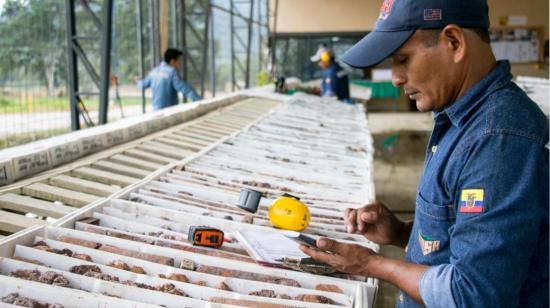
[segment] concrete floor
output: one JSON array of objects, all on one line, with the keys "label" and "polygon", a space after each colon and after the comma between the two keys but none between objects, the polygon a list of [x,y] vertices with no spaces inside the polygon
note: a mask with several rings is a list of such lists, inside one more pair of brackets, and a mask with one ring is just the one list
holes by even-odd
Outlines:
[{"label": "concrete floor", "polygon": [[423,113],[421,112],[411,112],[389,113],[380,113],[372,112],[367,114],[369,128],[373,134],[377,134],[384,133],[402,131],[430,132],[432,130],[434,123],[432,113],[428,112]]},{"label": "concrete floor", "polygon": [[[412,220],[414,216],[416,189],[422,172],[425,150],[433,124],[431,114],[421,113],[370,113],[368,116],[370,128],[373,134],[375,147],[374,168],[374,174],[377,199],[385,204],[396,213],[401,219]],[[375,304],[377,308],[395,307],[398,289],[389,283],[380,281],[378,294]],[[380,253],[388,258],[403,259],[404,255],[404,249],[390,246],[382,246]]]}]

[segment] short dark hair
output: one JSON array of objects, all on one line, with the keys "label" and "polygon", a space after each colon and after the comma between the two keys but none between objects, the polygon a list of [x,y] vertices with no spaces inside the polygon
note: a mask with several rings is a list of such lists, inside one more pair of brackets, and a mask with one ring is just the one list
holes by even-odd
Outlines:
[{"label": "short dark hair", "polygon": [[[431,29],[421,30],[426,33],[424,44],[427,47],[433,47],[438,44],[439,36],[440,34],[443,29],[444,28],[439,28],[435,29]],[[463,28],[473,32],[485,43],[490,44],[490,37],[489,30],[486,28]]]},{"label": "short dark hair", "polygon": [[177,60],[183,53],[182,51],[175,49],[170,48],[166,50],[164,54],[164,60],[166,63],[170,63],[171,60]]}]

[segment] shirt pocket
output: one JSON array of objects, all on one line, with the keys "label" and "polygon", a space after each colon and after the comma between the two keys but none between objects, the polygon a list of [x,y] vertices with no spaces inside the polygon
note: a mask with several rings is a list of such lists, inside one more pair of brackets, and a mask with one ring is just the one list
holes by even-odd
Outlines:
[{"label": "shirt pocket", "polygon": [[430,219],[436,221],[455,221],[456,217],[452,203],[445,205],[441,205],[429,202],[422,196],[421,192],[418,192],[416,199],[416,213],[420,212],[426,219]]},{"label": "shirt pocket", "polygon": [[434,265],[448,262],[449,258],[449,229],[455,222],[455,214],[452,205],[443,205],[431,203],[424,199],[419,191],[416,200],[416,206],[414,223],[409,240],[407,251],[407,260],[410,262],[429,265]]}]

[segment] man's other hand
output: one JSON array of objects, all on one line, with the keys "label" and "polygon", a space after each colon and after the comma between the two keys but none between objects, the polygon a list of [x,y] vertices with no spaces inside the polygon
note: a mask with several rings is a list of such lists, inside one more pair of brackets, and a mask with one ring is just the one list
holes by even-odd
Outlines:
[{"label": "man's other hand", "polygon": [[397,246],[404,247],[407,243],[410,232],[412,226],[412,222],[404,222],[398,219],[386,206],[379,202],[375,202],[358,209],[346,209],[344,215],[345,225],[348,233],[358,233],[363,235],[369,240],[378,244],[388,245],[389,244]]},{"label": "man's other hand", "polygon": [[309,92],[312,94],[319,95],[321,94],[321,89],[319,87],[315,86],[313,87],[311,87]]}]

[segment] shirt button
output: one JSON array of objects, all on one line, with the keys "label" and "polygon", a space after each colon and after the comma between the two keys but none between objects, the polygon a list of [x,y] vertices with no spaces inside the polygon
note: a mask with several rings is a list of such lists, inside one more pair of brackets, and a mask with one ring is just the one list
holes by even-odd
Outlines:
[{"label": "shirt button", "polygon": [[401,302],[405,301],[404,300],[403,294],[400,294],[399,297],[399,301]]},{"label": "shirt button", "polygon": [[435,146],[432,146],[431,150],[433,154],[434,153],[435,154],[437,150],[437,146],[433,145]]}]

